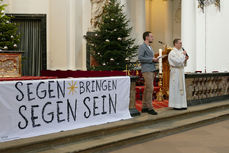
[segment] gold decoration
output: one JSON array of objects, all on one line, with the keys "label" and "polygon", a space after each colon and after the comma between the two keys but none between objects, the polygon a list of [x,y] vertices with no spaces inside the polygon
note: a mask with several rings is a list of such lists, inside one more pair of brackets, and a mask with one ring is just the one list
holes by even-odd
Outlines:
[{"label": "gold decoration", "polygon": [[0,77],[20,77],[21,75],[21,54],[11,53],[13,54],[7,53],[0,53]]},{"label": "gold decoration", "polygon": [[71,81],[73,82],[69,83],[68,82],[69,86],[67,89],[69,90],[69,94],[73,93],[72,94],[72,96],[75,92],[76,94],[76,89],[79,87],[76,86],[77,82],[78,81]]},{"label": "gold decoration", "polygon": [[163,96],[162,83],[162,75],[160,72],[159,76],[159,80],[158,84],[159,88],[159,92],[157,94],[157,101],[162,102],[164,100]]},{"label": "gold decoration", "polygon": [[101,20],[101,17],[104,12],[103,12],[105,4],[109,3],[109,1],[107,0],[91,0],[91,7],[92,5],[91,12],[91,17],[92,15],[91,22],[92,28],[91,30],[97,29],[98,25]]},{"label": "gold decoration", "polygon": [[136,71],[136,76],[140,75],[139,74],[139,71],[137,69]]}]

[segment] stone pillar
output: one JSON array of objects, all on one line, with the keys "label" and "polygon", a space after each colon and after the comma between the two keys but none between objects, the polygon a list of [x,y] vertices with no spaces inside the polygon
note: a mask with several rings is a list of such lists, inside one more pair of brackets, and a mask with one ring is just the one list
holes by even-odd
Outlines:
[{"label": "stone pillar", "polygon": [[196,26],[195,14],[196,16],[195,7],[197,5],[195,5],[197,1],[193,0],[182,0],[182,15],[181,28],[181,32],[183,44],[183,46],[186,50],[187,51],[190,58],[185,69],[186,72],[192,72],[196,71],[196,55],[195,46],[196,30],[195,26]]},{"label": "stone pillar", "polygon": [[146,26],[146,22],[145,7],[145,0],[135,0],[135,18],[136,16],[135,25],[136,39],[136,43],[139,44],[141,44],[143,40],[142,38],[142,34],[145,32]]},{"label": "stone pillar", "polygon": [[166,0],[165,3],[165,9],[166,7],[165,12],[166,10],[165,17],[165,42],[168,46],[172,46],[173,34],[173,19],[174,21],[173,14],[173,0]]},{"label": "stone pillar", "polygon": [[[143,31],[144,33],[146,28],[146,24],[145,5],[145,0],[122,0],[122,4],[125,4],[126,2],[126,8],[125,6],[124,11],[126,11],[127,18],[130,20],[130,26],[133,27],[132,33],[131,36],[132,37],[136,39],[136,45],[138,45],[142,44],[143,40],[142,37]],[[138,59],[136,58],[132,60],[134,61]]]},{"label": "stone pillar", "polygon": [[[196,56],[196,70],[199,71],[205,72],[206,60],[206,29],[205,30],[206,24],[206,19],[205,21],[206,14],[206,10],[203,14],[202,9],[198,8],[200,9],[196,9],[196,23],[199,23],[196,26],[196,54],[197,52],[198,56]],[[196,4],[196,7],[198,7],[198,4]]]},{"label": "stone pillar", "polygon": [[[91,10],[91,0],[82,0],[83,6],[83,10],[82,8],[83,13],[82,15],[83,25],[82,27],[83,31],[82,35],[85,35],[86,35],[89,30],[91,26],[91,11],[87,11],[90,10]],[[82,63],[81,61],[82,65],[82,69],[84,70],[87,70],[87,51],[86,46],[87,42],[84,38],[83,40],[82,53],[81,52],[82,59],[81,57]],[[80,38],[82,39],[83,36]],[[80,55],[80,54],[81,53],[77,54]]]},{"label": "stone pillar", "polygon": [[66,28],[66,39],[67,65],[68,69],[73,70],[86,70],[86,42],[84,38],[83,37],[87,32],[90,26],[90,13],[91,5],[90,0],[68,0],[67,3],[67,7],[66,11],[67,13],[66,20],[67,24]]},{"label": "stone pillar", "polygon": [[67,68],[70,70],[75,70],[76,66],[76,42],[75,44],[76,40],[76,1],[74,0],[68,0],[67,3],[67,7],[66,12],[67,10],[66,19],[67,23],[66,30],[66,40],[67,46],[66,44],[67,60]]}]

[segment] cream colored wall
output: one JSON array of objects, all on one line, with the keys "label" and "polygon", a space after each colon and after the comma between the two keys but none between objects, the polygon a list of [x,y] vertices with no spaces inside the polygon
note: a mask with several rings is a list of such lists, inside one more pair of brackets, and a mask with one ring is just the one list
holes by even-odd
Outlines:
[{"label": "cream colored wall", "polygon": [[[82,38],[88,31],[90,26],[91,12],[91,4],[90,0],[5,0],[9,5],[6,11],[10,13],[31,14],[47,14],[47,63],[48,69],[54,70],[58,69],[65,70],[69,69],[74,70],[78,69],[85,70],[86,68],[86,41]],[[136,39],[136,44],[142,44],[142,34],[145,30],[145,1],[135,0],[120,0],[121,4],[125,5],[124,11],[130,20],[130,26],[133,27],[132,35],[131,36]]]},{"label": "cream colored wall", "polygon": [[159,49],[164,47],[162,45],[158,43],[158,41],[162,41],[170,46],[172,46],[172,40],[175,38],[179,38],[181,37],[181,33],[180,6],[180,0],[145,0],[146,6],[145,4],[146,16],[146,30],[152,32],[154,36],[154,42],[152,46],[156,53]]},{"label": "cream colored wall", "polygon": [[[142,44],[143,42],[142,36],[143,32],[145,32],[146,27],[145,20],[145,1],[143,0],[120,0],[122,5],[124,5],[125,6],[123,11],[127,16],[127,20],[128,18],[130,22],[129,26],[132,27],[131,37],[135,39],[135,44],[138,45]],[[133,62],[137,60],[137,57],[132,59]]]},{"label": "cream colored wall", "polygon": [[211,73],[213,71],[218,71],[220,72],[229,71],[228,48],[227,43],[228,45],[229,25],[229,1],[221,1],[221,9],[220,11],[216,8],[214,4],[206,7],[204,14],[198,6],[197,1],[183,0],[183,4],[182,7],[183,11],[182,16],[183,21],[182,22],[182,35],[184,47],[186,48],[190,56],[190,58],[188,62],[188,66],[186,68],[186,72],[192,72],[199,71]]},{"label": "cream colored wall", "polygon": [[[91,7],[90,0],[18,0],[5,0],[9,5],[7,11],[10,13],[18,13],[47,14],[47,61],[48,69],[73,69],[71,70],[80,69],[86,69],[86,42],[83,37],[89,29],[90,25],[91,12],[90,11]],[[180,0],[120,0],[125,6],[124,10],[130,20],[130,26],[134,28],[131,37],[135,38],[138,45],[142,43],[142,33],[147,30],[152,31],[155,39],[153,47],[156,52],[163,47],[157,42],[160,40],[172,46],[172,41],[174,38],[181,37],[181,23],[180,15],[181,11],[180,4]],[[218,16],[212,17],[216,20],[222,21],[219,17],[227,18],[225,14],[220,13]],[[199,36],[204,37],[200,34],[203,33],[203,25],[197,25],[197,31],[200,33]],[[197,57],[197,67],[199,63],[203,65],[203,54],[201,57]],[[199,43],[196,50],[201,52],[204,48],[202,43]],[[211,46],[214,38],[210,37],[207,42]],[[199,22],[203,22],[202,15],[197,15]],[[212,56],[208,56],[206,62],[211,63]],[[221,25],[220,26],[216,23],[211,23],[211,25],[215,25],[219,27],[220,31],[222,30]],[[211,48],[215,48],[213,46],[209,47],[209,53],[214,54]],[[214,32],[214,27],[209,25],[209,29]],[[209,22],[211,22],[212,16],[209,16]],[[198,42],[202,42],[202,38],[198,41]],[[214,7],[208,9],[214,10]],[[224,67],[227,66],[225,61]],[[221,3],[227,3],[226,1]],[[225,12],[225,9],[221,12]]]},{"label": "cream colored wall", "polygon": [[4,0],[8,5],[8,11],[10,11],[12,13],[38,13],[36,12],[41,13],[47,13],[49,9],[49,0]]},{"label": "cream colored wall", "polygon": [[132,30],[132,34],[131,36],[136,39],[136,44],[138,45],[142,44],[143,40],[142,39],[142,33],[145,32],[146,27],[145,26],[145,1],[143,0],[126,0],[126,8],[125,10],[127,14],[128,18],[130,21],[130,25],[133,29]]},{"label": "cream colored wall", "polygon": [[[206,63],[206,68],[207,72],[218,71],[222,72],[226,71],[229,72],[229,62],[228,57],[229,55],[228,50],[229,20],[229,1],[221,1],[221,8],[220,12],[214,5],[212,5],[206,8],[205,14],[202,13],[198,8],[197,15],[198,18],[199,16],[199,20],[203,20],[202,25],[199,24],[195,25],[199,28],[200,28],[200,32],[204,34],[200,37],[196,37],[196,41],[199,42],[204,42],[201,44],[196,46],[196,55],[198,60],[197,61],[198,69],[203,70]],[[205,35],[205,28],[206,30],[206,38]],[[206,49],[206,53],[204,53],[205,51],[205,47]],[[201,62],[205,60],[205,63]],[[205,16],[206,14],[206,19],[205,21]]]},{"label": "cream colored wall", "polygon": [[[86,34],[89,30],[90,26],[91,28],[91,22],[90,24],[91,18],[91,12],[88,10],[91,10],[91,4],[90,0],[82,0],[83,4],[82,2],[82,9],[83,7],[82,12],[82,33],[81,33],[82,35],[78,38],[80,42],[80,38],[82,42],[82,55],[81,53],[82,59],[82,67],[85,71],[86,69],[86,41],[84,38],[83,40],[81,39],[83,35],[87,35]],[[80,55],[80,51],[79,49],[79,53]],[[80,13],[79,16],[81,16]],[[79,30],[80,32],[80,29]]]},{"label": "cream colored wall", "polygon": [[[26,14],[47,14],[47,28],[49,32],[49,29],[49,9],[50,1],[48,0],[4,0],[3,2],[9,5],[7,6],[6,11],[8,13]],[[51,64],[50,53],[50,35],[47,31],[47,64],[47,65],[49,69]]]},{"label": "cream colored wall", "polygon": [[57,0],[50,0],[49,10],[48,15],[48,33],[50,37],[48,38],[49,40],[49,51],[48,62],[49,64],[48,69],[66,69],[68,68],[67,49],[67,24],[67,10],[66,12],[67,5],[67,1]]},{"label": "cream colored wall", "polygon": [[166,17],[166,11],[165,13],[166,6],[164,1],[160,0],[146,0],[146,23],[147,31],[151,31],[154,37],[154,42],[152,45],[153,48],[155,52],[158,52],[158,49],[163,47],[158,43],[158,41],[162,41],[165,42],[165,24],[167,24]]},{"label": "cream colored wall", "polygon": [[[172,10],[172,18],[171,18],[173,23],[172,30],[172,39],[179,38],[181,38],[181,0],[171,0],[173,1],[172,4],[173,5]],[[170,42],[171,44],[169,45],[172,45],[172,43]]]},{"label": "cream colored wall", "polygon": [[86,69],[86,43],[83,37],[86,33],[90,24],[90,0],[29,0],[5,0],[5,2],[10,5],[6,8],[8,13],[31,14],[47,14],[47,63],[48,69],[54,69],[52,70],[60,69],[65,70],[69,69],[73,70],[78,69]]}]

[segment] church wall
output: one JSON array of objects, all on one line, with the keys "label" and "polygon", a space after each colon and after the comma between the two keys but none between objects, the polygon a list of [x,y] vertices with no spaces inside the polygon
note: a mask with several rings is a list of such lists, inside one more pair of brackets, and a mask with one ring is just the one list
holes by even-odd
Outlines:
[{"label": "church wall", "polygon": [[229,1],[221,1],[221,8],[220,12],[214,5],[207,6],[204,14],[201,9],[196,8],[196,43],[196,62],[197,67],[196,70],[199,70],[203,72],[205,71],[205,67],[207,72],[218,71],[222,72],[227,71],[229,71],[228,48],[227,43],[228,45],[229,23]]},{"label": "church wall", "polygon": [[[205,44],[205,16],[201,9],[198,9],[198,4],[197,2],[195,6],[196,14],[196,18],[195,20],[198,25],[196,25],[196,37],[195,44],[196,44],[195,48],[196,56],[193,58],[196,58],[196,67],[194,71],[200,71],[205,72],[206,66],[205,68],[206,63],[206,59]],[[190,62],[189,64],[191,64]]]},{"label": "church wall", "polygon": [[[143,43],[143,39],[142,36],[143,32],[145,32],[146,27],[145,6],[145,2],[144,0],[138,1],[140,0],[120,0],[121,4],[125,6],[123,10],[124,14],[128,17],[127,18],[130,22],[129,26],[133,28],[131,33],[131,37],[136,39],[135,42],[136,45],[139,45]],[[132,59],[132,61],[136,61],[137,60],[137,56],[136,58]]]},{"label": "church wall", "polygon": [[[181,0],[173,0],[172,3],[173,4],[172,11],[172,40],[176,38],[181,38]],[[172,42],[170,41],[169,45],[172,46],[173,46]]]},{"label": "church wall", "polygon": [[49,55],[48,60],[49,62],[48,69],[67,69],[68,65],[67,48],[67,10],[66,11],[67,5],[67,1],[57,0],[50,0],[49,10],[48,15],[48,26],[49,40]]},{"label": "church wall", "polygon": [[153,48],[155,52],[158,52],[159,48],[162,48],[162,45],[157,42],[159,41],[163,41],[164,43],[166,39],[165,34],[166,23],[167,25],[168,23],[168,21],[166,19],[166,14],[167,16],[166,9],[166,2],[162,0],[146,0],[146,29],[147,31],[151,31],[154,37],[154,42],[152,45]]},{"label": "church wall", "polygon": [[8,8],[7,6],[9,12],[12,13],[44,13],[44,14],[48,13],[49,7],[49,0],[15,0],[17,1],[13,0],[3,0],[8,4]]},{"label": "church wall", "polygon": [[161,41],[168,45],[172,47],[172,42],[174,38],[180,38],[181,36],[181,5],[180,0],[145,0],[146,23],[146,30],[152,32],[154,36],[154,42],[152,46],[156,53],[157,51],[158,53],[159,48],[163,48],[163,46],[157,42]]},{"label": "church wall", "polygon": [[[15,0],[17,1],[11,0],[4,0],[3,2],[7,4],[8,5],[6,9],[6,13],[23,14],[46,14],[47,16],[47,31],[49,31],[49,20],[48,22],[49,16],[49,0]],[[50,48],[49,50],[50,45],[50,41],[49,36],[50,38],[49,32],[47,32],[47,66],[50,67],[50,62],[51,64],[50,57]]]},{"label": "church wall", "polygon": [[54,70],[59,69],[63,70],[72,69],[72,70],[79,69],[86,69],[86,43],[82,36],[87,33],[90,22],[90,5],[90,0],[67,0],[69,1],[63,0],[19,0],[15,1],[11,0],[5,0],[6,3],[9,4],[6,11],[7,13],[28,14],[47,14],[47,63],[48,69],[52,69]]},{"label": "church wall", "polygon": [[[19,0],[15,1],[11,0],[5,0],[9,5],[7,9],[7,13],[28,14],[47,14],[47,68],[53,70],[59,69],[61,70],[65,70],[69,69],[74,70],[78,69],[82,70],[86,70],[86,41],[82,38],[87,32],[91,30],[90,19],[91,21],[91,0],[50,0]],[[130,21],[130,27],[134,27],[131,36],[136,39],[136,44],[142,44],[142,33],[146,30],[145,17],[145,1],[133,0],[119,0],[124,6],[125,4],[124,11]]]},{"label": "church wall", "polygon": [[[90,30],[91,8],[91,4],[90,0],[67,0],[19,0],[15,1],[11,0],[5,0],[9,5],[7,9],[7,13],[34,14],[47,14],[47,59],[48,69],[73,69],[86,69],[86,42],[82,37]],[[218,71],[229,71],[229,60],[227,60],[227,34],[229,34],[229,21],[227,20],[229,17],[229,1],[221,1],[221,11],[218,11],[214,5],[209,6],[205,9],[206,14],[202,13],[201,9],[197,8],[198,4],[196,2],[195,15],[195,23],[189,27],[194,27],[195,31],[195,41],[194,52],[189,53],[194,56],[195,60],[190,60],[189,64],[194,65],[194,68],[187,71],[188,72],[193,72],[197,70],[204,72],[206,67],[207,72]],[[153,32],[155,40],[154,41],[153,47],[156,53],[162,46],[157,42],[160,40],[172,46],[172,40],[177,37],[180,37],[181,33],[180,14],[181,12],[179,0],[147,0],[143,1],[135,0],[120,0],[125,6],[124,11],[130,20],[130,26],[133,27],[132,37],[136,38],[136,44],[142,44],[142,34],[145,30],[149,30]]]},{"label": "church wall", "polygon": [[221,11],[219,12],[214,5],[209,6],[206,11],[206,59],[207,71],[211,72],[212,71],[218,71],[222,72],[225,71],[229,71],[229,65],[228,54],[229,56],[228,48],[229,22],[229,1],[221,1]]}]

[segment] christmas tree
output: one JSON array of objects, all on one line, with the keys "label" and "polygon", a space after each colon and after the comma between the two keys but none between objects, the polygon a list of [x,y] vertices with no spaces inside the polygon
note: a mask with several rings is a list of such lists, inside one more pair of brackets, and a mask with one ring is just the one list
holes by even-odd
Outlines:
[{"label": "christmas tree", "polygon": [[20,40],[20,36],[21,35],[17,34],[17,28],[16,24],[11,22],[12,18],[12,17],[5,15],[5,7],[8,5],[3,4],[3,0],[0,0],[0,50],[16,50],[17,48],[17,44],[18,44]]},{"label": "christmas tree", "polygon": [[130,38],[130,34],[132,29],[129,25],[129,21],[123,13],[123,6],[116,0],[110,0],[105,4],[103,12],[101,15],[101,21],[98,25],[97,31],[96,29],[91,36],[85,36],[91,51],[91,54],[95,59],[98,65],[93,68],[96,70],[125,70],[131,59],[136,56],[136,52],[138,47],[134,45],[135,39]]}]

